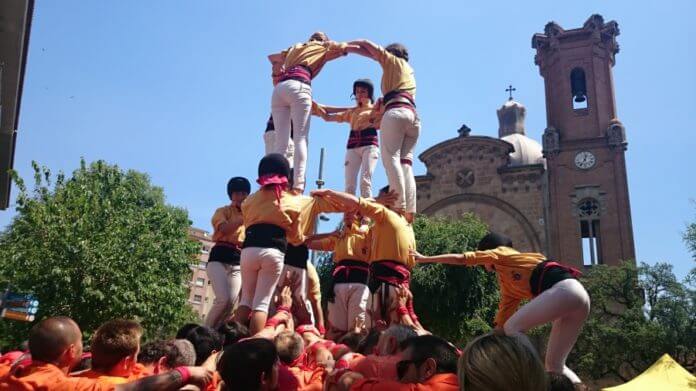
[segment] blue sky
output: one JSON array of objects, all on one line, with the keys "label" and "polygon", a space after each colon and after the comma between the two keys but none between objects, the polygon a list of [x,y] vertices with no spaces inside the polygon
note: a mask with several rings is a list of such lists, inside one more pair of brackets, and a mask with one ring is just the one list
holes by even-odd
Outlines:
[{"label": "blue sky", "polygon": [[[696,79],[695,25],[689,19],[696,11],[695,2],[559,1],[510,2],[416,1],[304,1],[293,9],[272,1],[126,1],[110,2],[38,0],[36,4],[18,138],[15,166],[23,177],[31,179],[31,160],[70,173],[83,155],[89,161],[100,159],[150,174],[153,183],[164,188],[169,203],[187,208],[195,226],[210,229],[209,218],[216,207],[226,203],[225,185],[228,177],[241,174],[255,179],[257,163],[263,152],[262,133],[269,112],[271,91],[270,68],[265,55],[306,39],[315,30],[324,30],[335,40],[367,38],[382,44],[398,41],[408,46],[418,82],[418,104],[423,127],[416,153],[455,135],[463,122],[478,135],[497,136],[496,109],[505,101],[507,84],[516,86],[515,98],[527,106],[527,134],[539,141],[546,124],[542,78],[532,60],[531,37],[552,19],[565,28],[579,27],[594,12],[619,22],[621,48],[614,71],[618,117],[626,125],[629,144],[627,159],[637,258],[645,262],[670,261],[681,276],[694,264],[680,237],[687,222],[696,220],[696,178],[691,169],[696,148],[692,119]],[[380,80],[379,66],[363,57],[351,56],[328,64],[312,85],[317,102],[348,106],[352,80],[364,77]],[[326,147],[326,182],[331,189],[343,187],[343,159],[347,128],[339,124],[328,124],[314,118],[310,136],[310,181],[315,180],[320,146]],[[15,211],[0,212],[0,226],[7,226]],[[376,185],[386,182],[383,169],[378,165]],[[424,164],[416,162],[416,174],[425,174]]]}]

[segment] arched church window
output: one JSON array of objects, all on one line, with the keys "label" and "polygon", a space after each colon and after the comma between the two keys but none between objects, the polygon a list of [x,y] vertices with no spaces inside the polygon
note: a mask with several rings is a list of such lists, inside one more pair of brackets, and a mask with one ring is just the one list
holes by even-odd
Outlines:
[{"label": "arched church window", "polygon": [[600,228],[600,204],[595,198],[587,198],[582,200],[577,204],[578,212],[577,214],[580,219],[580,226],[582,246],[583,263],[586,267],[602,263]]},{"label": "arched church window", "polygon": [[570,75],[570,79],[572,98],[573,110],[587,109],[587,91],[585,71],[581,67],[576,67],[571,71]]}]

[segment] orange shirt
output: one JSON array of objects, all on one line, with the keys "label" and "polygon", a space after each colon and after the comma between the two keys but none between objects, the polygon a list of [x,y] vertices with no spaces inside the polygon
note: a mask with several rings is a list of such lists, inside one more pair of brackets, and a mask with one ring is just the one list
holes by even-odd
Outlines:
[{"label": "orange shirt", "polygon": [[405,218],[405,217],[370,199],[360,198],[359,205],[359,210],[362,215],[372,218],[374,223],[370,230],[372,238],[371,242],[370,257],[371,262],[378,261],[390,261],[402,263],[411,269],[415,264],[415,260],[410,254],[410,250],[415,250],[416,246],[414,233],[412,227]]},{"label": "orange shirt", "polygon": [[293,66],[302,65],[308,67],[312,73],[312,78],[316,77],[327,61],[337,58],[345,53],[346,43],[339,43],[332,41],[325,42],[311,41],[297,44],[289,48],[282,52],[285,57],[284,69],[288,69]]},{"label": "orange shirt", "polygon": [[144,377],[152,376],[153,374],[151,370],[147,368],[144,364],[140,363],[136,363],[135,367],[132,369],[131,374],[128,378],[130,382],[131,381],[140,379]]},{"label": "orange shirt", "polygon": [[207,391],[217,391],[221,378],[218,372],[214,370],[212,380],[206,385],[204,390]]},{"label": "orange shirt", "polygon": [[116,385],[125,383],[152,375],[152,374],[142,363],[137,363],[128,377],[108,375],[92,369],[72,374],[71,377],[79,377],[98,380],[98,381]]},{"label": "orange shirt", "polygon": [[318,367],[313,370],[304,370],[297,367],[288,367],[288,369],[297,380],[299,384],[298,383],[297,391],[322,391],[326,374],[326,370],[322,367]]},{"label": "orange shirt", "polygon": [[0,391],[114,391],[115,385],[93,379],[78,377],[69,377],[65,374],[57,367],[51,364],[41,363],[35,363],[18,373],[6,375],[0,379]]},{"label": "orange shirt", "polygon": [[10,372],[11,366],[11,364],[9,363],[0,363],[0,378],[1,378]]},{"label": "orange shirt", "polygon": [[380,47],[377,59],[383,70],[381,85],[382,94],[385,95],[390,92],[397,90],[407,92],[415,99],[416,91],[416,84],[414,75],[414,71],[406,60],[399,58],[388,52],[384,48]]},{"label": "orange shirt", "polygon": [[323,239],[317,242],[317,246],[320,250],[327,251],[333,251],[333,258],[335,263],[345,260],[351,260],[369,262],[370,256],[371,237],[368,226],[360,226],[357,222],[353,222],[350,227],[346,227],[341,235],[333,236]]},{"label": "orange shirt", "polygon": [[465,252],[465,265],[469,266],[484,265],[490,265],[494,267],[498,282],[501,296],[498,311],[494,322],[497,327],[502,327],[505,323],[515,312],[523,299],[531,299],[533,296],[530,285],[530,277],[535,267],[546,258],[542,253],[521,253],[509,247],[502,246],[492,250]]},{"label": "orange shirt", "polygon": [[84,371],[71,375],[73,377],[85,378],[89,379],[93,379],[103,383],[116,385],[125,383],[129,381],[129,378],[118,376],[112,376],[104,374],[101,372],[92,369]]},{"label": "orange shirt", "polygon": [[[241,209],[239,209],[231,205],[225,206],[217,209],[212,217],[211,221],[214,231],[211,239],[216,242],[219,241],[230,242],[237,245],[241,245],[244,240],[245,228],[243,224],[243,218]],[[220,226],[224,223],[235,223],[239,224],[238,228],[227,234],[223,234],[220,230]]]},{"label": "orange shirt", "polygon": [[459,385],[457,375],[449,372],[444,374],[437,374],[433,376],[424,383],[401,383],[397,381],[378,379],[363,379],[352,385],[351,390],[362,391],[450,391],[459,391]]},{"label": "orange shirt", "polygon": [[367,378],[376,378],[391,381],[398,381],[396,365],[402,358],[398,355],[384,356],[368,355],[351,361],[349,367],[351,371],[357,372]]}]

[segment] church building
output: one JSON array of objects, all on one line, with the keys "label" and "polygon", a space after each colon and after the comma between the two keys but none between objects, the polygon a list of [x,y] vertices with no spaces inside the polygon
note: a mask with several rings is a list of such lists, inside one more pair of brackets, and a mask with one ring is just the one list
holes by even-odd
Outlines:
[{"label": "church building", "polygon": [[622,261],[635,259],[625,159],[627,145],[625,128],[617,118],[612,71],[619,48],[615,37],[619,35],[618,23],[611,21],[605,23],[601,15],[592,15],[581,28],[565,30],[554,22],[548,23],[542,33],[534,34],[531,45],[536,51],[535,61],[545,82],[547,124],[541,144],[526,136],[524,123],[526,111],[523,105],[510,99],[497,110],[499,125],[498,138],[470,135],[470,130],[464,125],[459,131],[459,137],[444,141],[425,150],[419,157],[427,167],[427,173],[416,178],[418,191],[418,212],[428,215],[455,218],[466,213],[474,213],[493,230],[510,236],[519,251],[543,252],[548,258],[579,266],[602,264],[617,265]]}]

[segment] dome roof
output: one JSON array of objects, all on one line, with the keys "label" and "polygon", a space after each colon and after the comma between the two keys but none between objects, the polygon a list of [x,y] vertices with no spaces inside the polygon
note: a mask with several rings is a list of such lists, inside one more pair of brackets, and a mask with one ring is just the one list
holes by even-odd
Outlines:
[{"label": "dome roof", "polygon": [[536,164],[545,164],[545,159],[543,158],[542,147],[538,142],[520,133],[515,133],[502,137],[501,139],[513,145],[514,151],[510,153],[510,166],[516,166]]}]

